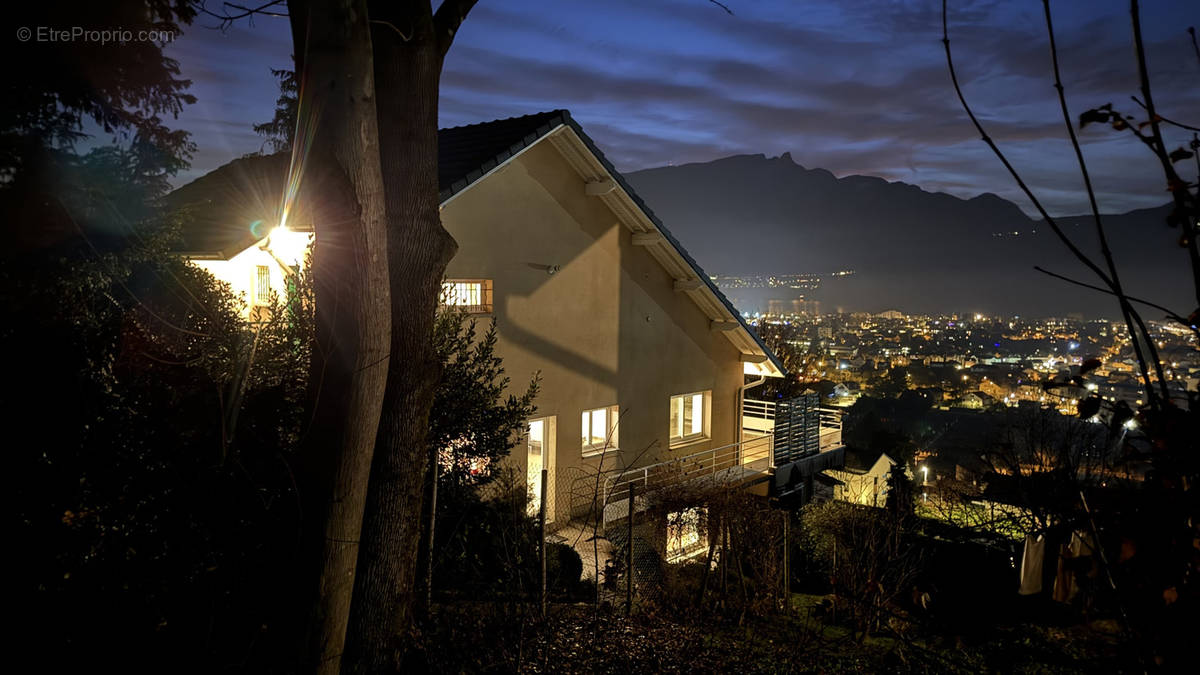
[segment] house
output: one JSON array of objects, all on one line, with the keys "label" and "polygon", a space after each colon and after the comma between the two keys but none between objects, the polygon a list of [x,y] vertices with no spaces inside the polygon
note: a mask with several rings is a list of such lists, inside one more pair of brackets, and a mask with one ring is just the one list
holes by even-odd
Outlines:
[{"label": "house", "polygon": [[[560,527],[589,506],[598,471],[606,494],[617,494],[635,479],[648,485],[654,470],[684,461],[746,484],[766,484],[774,467],[771,429],[743,430],[746,390],[785,373],[781,364],[678,241],[644,203],[566,111],[555,111],[439,131],[441,221],[460,247],[446,270],[445,300],[498,323],[498,352],[513,383],[541,374],[536,416],[510,461],[527,474],[534,504],[545,498],[551,527]],[[274,228],[286,179],[287,158],[260,157],[240,159],[178,190],[170,199],[176,207],[197,206],[199,231],[185,232],[185,252],[192,260],[245,294],[250,305],[266,304],[271,293],[284,291],[312,236],[302,205],[296,205],[284,226]],[[548,472],[547,495],[541,495],[540,470]]]},{"label": "house", "polygon": [[850,406],[862,396],[861,386],[856,382],[849,381],[836,384],[830,397],[834,399],[834,405],[843,406]]},{"label": "house", "polygon": [[287,218],[287,226],[280,228],[289,159],[286,155],[238,159],[172,192],[166,199],[167,208],[178,213],[186,224],[175,250],[194,264],[230,286],[245,302],[243,316],[249,319],[260,318],[273,301],[286,299],[312,243],[311,220],[302,209],[292,210]]},{"label": "house", "polygon": [[996,399],[989,395],[981,391],[973,391],[965,394],[952,405],[952,407],[963,408],[974,410],[982,410],[988,408],[996,403]]},{"label": "house", "polygon": [[841,483],[833,488],[834,499],[855,503],[881,507],[885,505],[887,496],[887,478],[896,461],[882,451],[857,448],[846,448],[844,468],[827,470],[826,475]]}]

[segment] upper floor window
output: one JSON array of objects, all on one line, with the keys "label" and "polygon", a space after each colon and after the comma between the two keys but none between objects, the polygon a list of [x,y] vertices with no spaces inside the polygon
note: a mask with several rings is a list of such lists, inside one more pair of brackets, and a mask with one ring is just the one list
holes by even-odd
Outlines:
[{"label": "upper floor window", "polygon": [[704,391],[670,397],[670,430],[669,437],[671,446],[676,446],[709,438],[709,408],[711,396],[711,391]]},{"label": "upper floor window", "polygon": [[606,450],[610,451],[615,450],[618,446],[617,430],[618,406],[603,407],[582,412],[581,426],[582,448],[584,456],[600,454]]},{"label": "upper floor window", "polygon": [[443,282],[441,301],[443,305],[460,307],[469,313],[492,313],[492,281],[480,279],[451,279]]}]

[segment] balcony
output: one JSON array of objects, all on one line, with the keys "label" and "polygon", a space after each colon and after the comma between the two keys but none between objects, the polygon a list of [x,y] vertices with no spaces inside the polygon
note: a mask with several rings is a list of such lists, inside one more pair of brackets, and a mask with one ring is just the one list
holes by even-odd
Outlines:
[{"label": "balcony", "polygon": [[779,406],[774,402],[747,399],[743,407],[743,437],[740,442],[717,447],[641,467],[610,471],[603,477],[599,503],[603,505],[603,521],[607,523],[625,518],[629,509],[627,496],[632,485],[635,493],[636,511],[645,507],[640,503],[647,494],[670,487],[681,489],[744,488],[772,481],[771,493],[786,494],[793,491],[797,480],[804,480],[825,469],[841,467],[845,461],[841,435],[843,410],[825,407],[809,407],[804,410],[808,424],[801,429],[791,428],[788,440],[794,445],[799,439],[801,448],[787,448],[787,456],[777,456],[776,415]]},{"label": "balcony", "polygon": [[[743,407],[743,430],[747,441],[756,436],[773,435],[775,428],[776,402],[750,399],[745,399]],[[842,418],[845,411],[841,409],[823,406],[818,406],[818,433],[817,448],[818,452],[828,451],[842,446]]]},{"label": "balcony", "polygon": [[842,424],[843,410],[820,406],[815,394],[810,393],[783,403],[746,399],[743,408],[743,429],[746,437],[765,436],[772,439],[771,465],[772,469],[771,496],[806,503],[814,493],[813,478],[823,470],[844,466],[844,447],[842,441]]},{"label": "balcony", "polygon": [[610,472],[603,479],[604,523],[625,518],[628,512],[628,492],[633,487],[638,512],[642,509],[643,497],[653,492],[668,488],[701,491],[714,488],[745,487],[768,481],[772,462],[773,436],[767,433],[741,442],[709,449],[646,466]]}]

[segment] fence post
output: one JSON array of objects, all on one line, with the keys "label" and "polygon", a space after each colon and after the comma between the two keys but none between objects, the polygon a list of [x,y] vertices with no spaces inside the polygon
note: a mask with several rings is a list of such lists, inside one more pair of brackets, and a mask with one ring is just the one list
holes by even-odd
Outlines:
[{"label": "fence post", "polygon": [[540,478],[541,488],[539,502],[539,520],[540,542],[539,548],[540,580],[540,591],[539,596],[540,614],[543,620],[546,616],[547,602],[547,562],[546,539],[546,515],[548,496],[547,486],[548,478],[548,469],[542,468]]},{"label": "fence post", "polygon": [[438,482],[440,470],[439,465],[439,453],[436,449],[430,451],[430,463],[431,483],[430,490],[427,553],[425,575],[425,605],[424,609],[427,614],[432,612],[432,604],[433,588],[432,584],[435,555],[435,530],[437,510],[437,496]]},{"label": "fence post", "polygon": [[789,536],[790,520],[790,512],[784,510],[783,515],[783,588],[784,609],[785,615],[790,614],[790,540]]},{"label": "fence post", "polygon": [[626,611],[627,616],[631,615],[634,584],[634,562],[633,549],[635,502],[635,482],[629,482],[628,509],[627,532],[626,571],[627,578]]}]

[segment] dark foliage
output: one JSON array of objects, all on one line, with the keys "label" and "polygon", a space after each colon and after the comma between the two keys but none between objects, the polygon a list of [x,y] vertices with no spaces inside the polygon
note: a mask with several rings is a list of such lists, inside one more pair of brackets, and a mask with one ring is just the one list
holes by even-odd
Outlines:
[{"label": "dark foliage", "polygon": [[[0,180],[10,181],[24,173],[38,170],[55,156],[48,151],[73,149],[76,143],[101,130],[127,151],[136,180],[151,185],[159,194],[167,189],[167,179],[185,166],[194,147],[187,132],[168,129],[163,117],[176,115],[195,98],[186,93],[191,81],[180,78],[178,62],[164,56],[163,46],[195,17],[195,4],[189,0],[142,0],[135,2],[99,3],[68,0],[17,3],[11,7],[10,25],[38,31],[51,27],[62,30],[109,31],[108,39],[76,37],[56,40],[35,34],[22,43],[10,38],[9,63],[26,65],[7,69],[3,87],[5,105],[0,110]],[[138,39],[143,31],[155,31],[160,40]],[[112,33],[113,29],[128,31],[128,41]]]},{"label": "dark foliage", "polygon": [[915,490],[912,479],[908,476],[904,464],[900,463],[893,466],[887,477],[887,490],[886,509],[895,516],[912,515],[914,508],[914,496]]},{"label": "dark foliage", "polygon": [[523,483],[513,479],[510,475],[495,481],[487,496],[479,488],[456,491],[453,498],[440,500],[434,548],[434,588],[436,592],[455,594],[465,592],[473,596],[485,591],[490,597],[526,598],[533,592],[536,569],[539,531],[535,520],[529,516]]},{"label": "dark foliage", "polygon": [[[270,321],[251,326],[240,320],[238,303],[224,286],[165,250],[173,230],[159,222],[126,224],[127,238],[105,242],[92,238],[81,223],[74,237],[0,259],[1,304],[8,320],[0,338],[4,353],[13,355],[10,384],[0,395],[7,426],[24,439],[14,444],[17,539],[36,542],[18,557],[19,600],[29,608],[25,626],[45,657],[63,667],[74,658],[95,665],[111,662],[128,671],[155,665],[173,671],[261,668],[278,660],[280,631],[298,537],[299,515],[290,466],[303,427],[310,324],[303,297],[275,307]],[[64,203],[62,217],[116,214],[116,205],[99,199]],[[61,187],[66,195],[92,194],[80,186],[104,185],[105,179],[96,177],[85,183]]]},{"label": "dark foliage", "polygon": [[498,475],[493,470],[525,432],[527,423],[536,410],[534,403],[538,390],[538,378],[536,374],[523,393],[506,395],[510,381],[505,375],[502,361],[495,353],[498,336],[494,319],[480,336],[475,319],[468,320],[463,312],[451,308],[440,313],[435,324],[434,342],[437,355],[444,365],[430,415],[428,441],[431,451],[439,452],[439,493],[453,502],[465,490],[487,484]]},{"label": "dark foliage", "polygon": [[537,576],[538,528],[528,506],[527,487],[523,476],[500,466],[516,443],[523,439],[529,419],[534,415],[538,381],[536,375],[520,395],[507,393],[509,385],[501,360],[496,354],[497,333],[494,319],[481,335],[475,320],[453,307],[440,312],[435,324],[435,349],[444,366],[430,415],[428,441],[430,450],[439,456],[437,515],[433,556],[436,593],[480,592],[525,596],[532,593]]},{"label": "dark foliage", "polygon": [[270,121],[253,125],[253,130],[265,138],[264,145],[268,146],[272,153],[286,152],[291,151],[296,128],[299,103],[299,85],[294,70],[280,69],[271,69],[271,73],[279,82],[280,94],[276,102],[274,117]]}]

